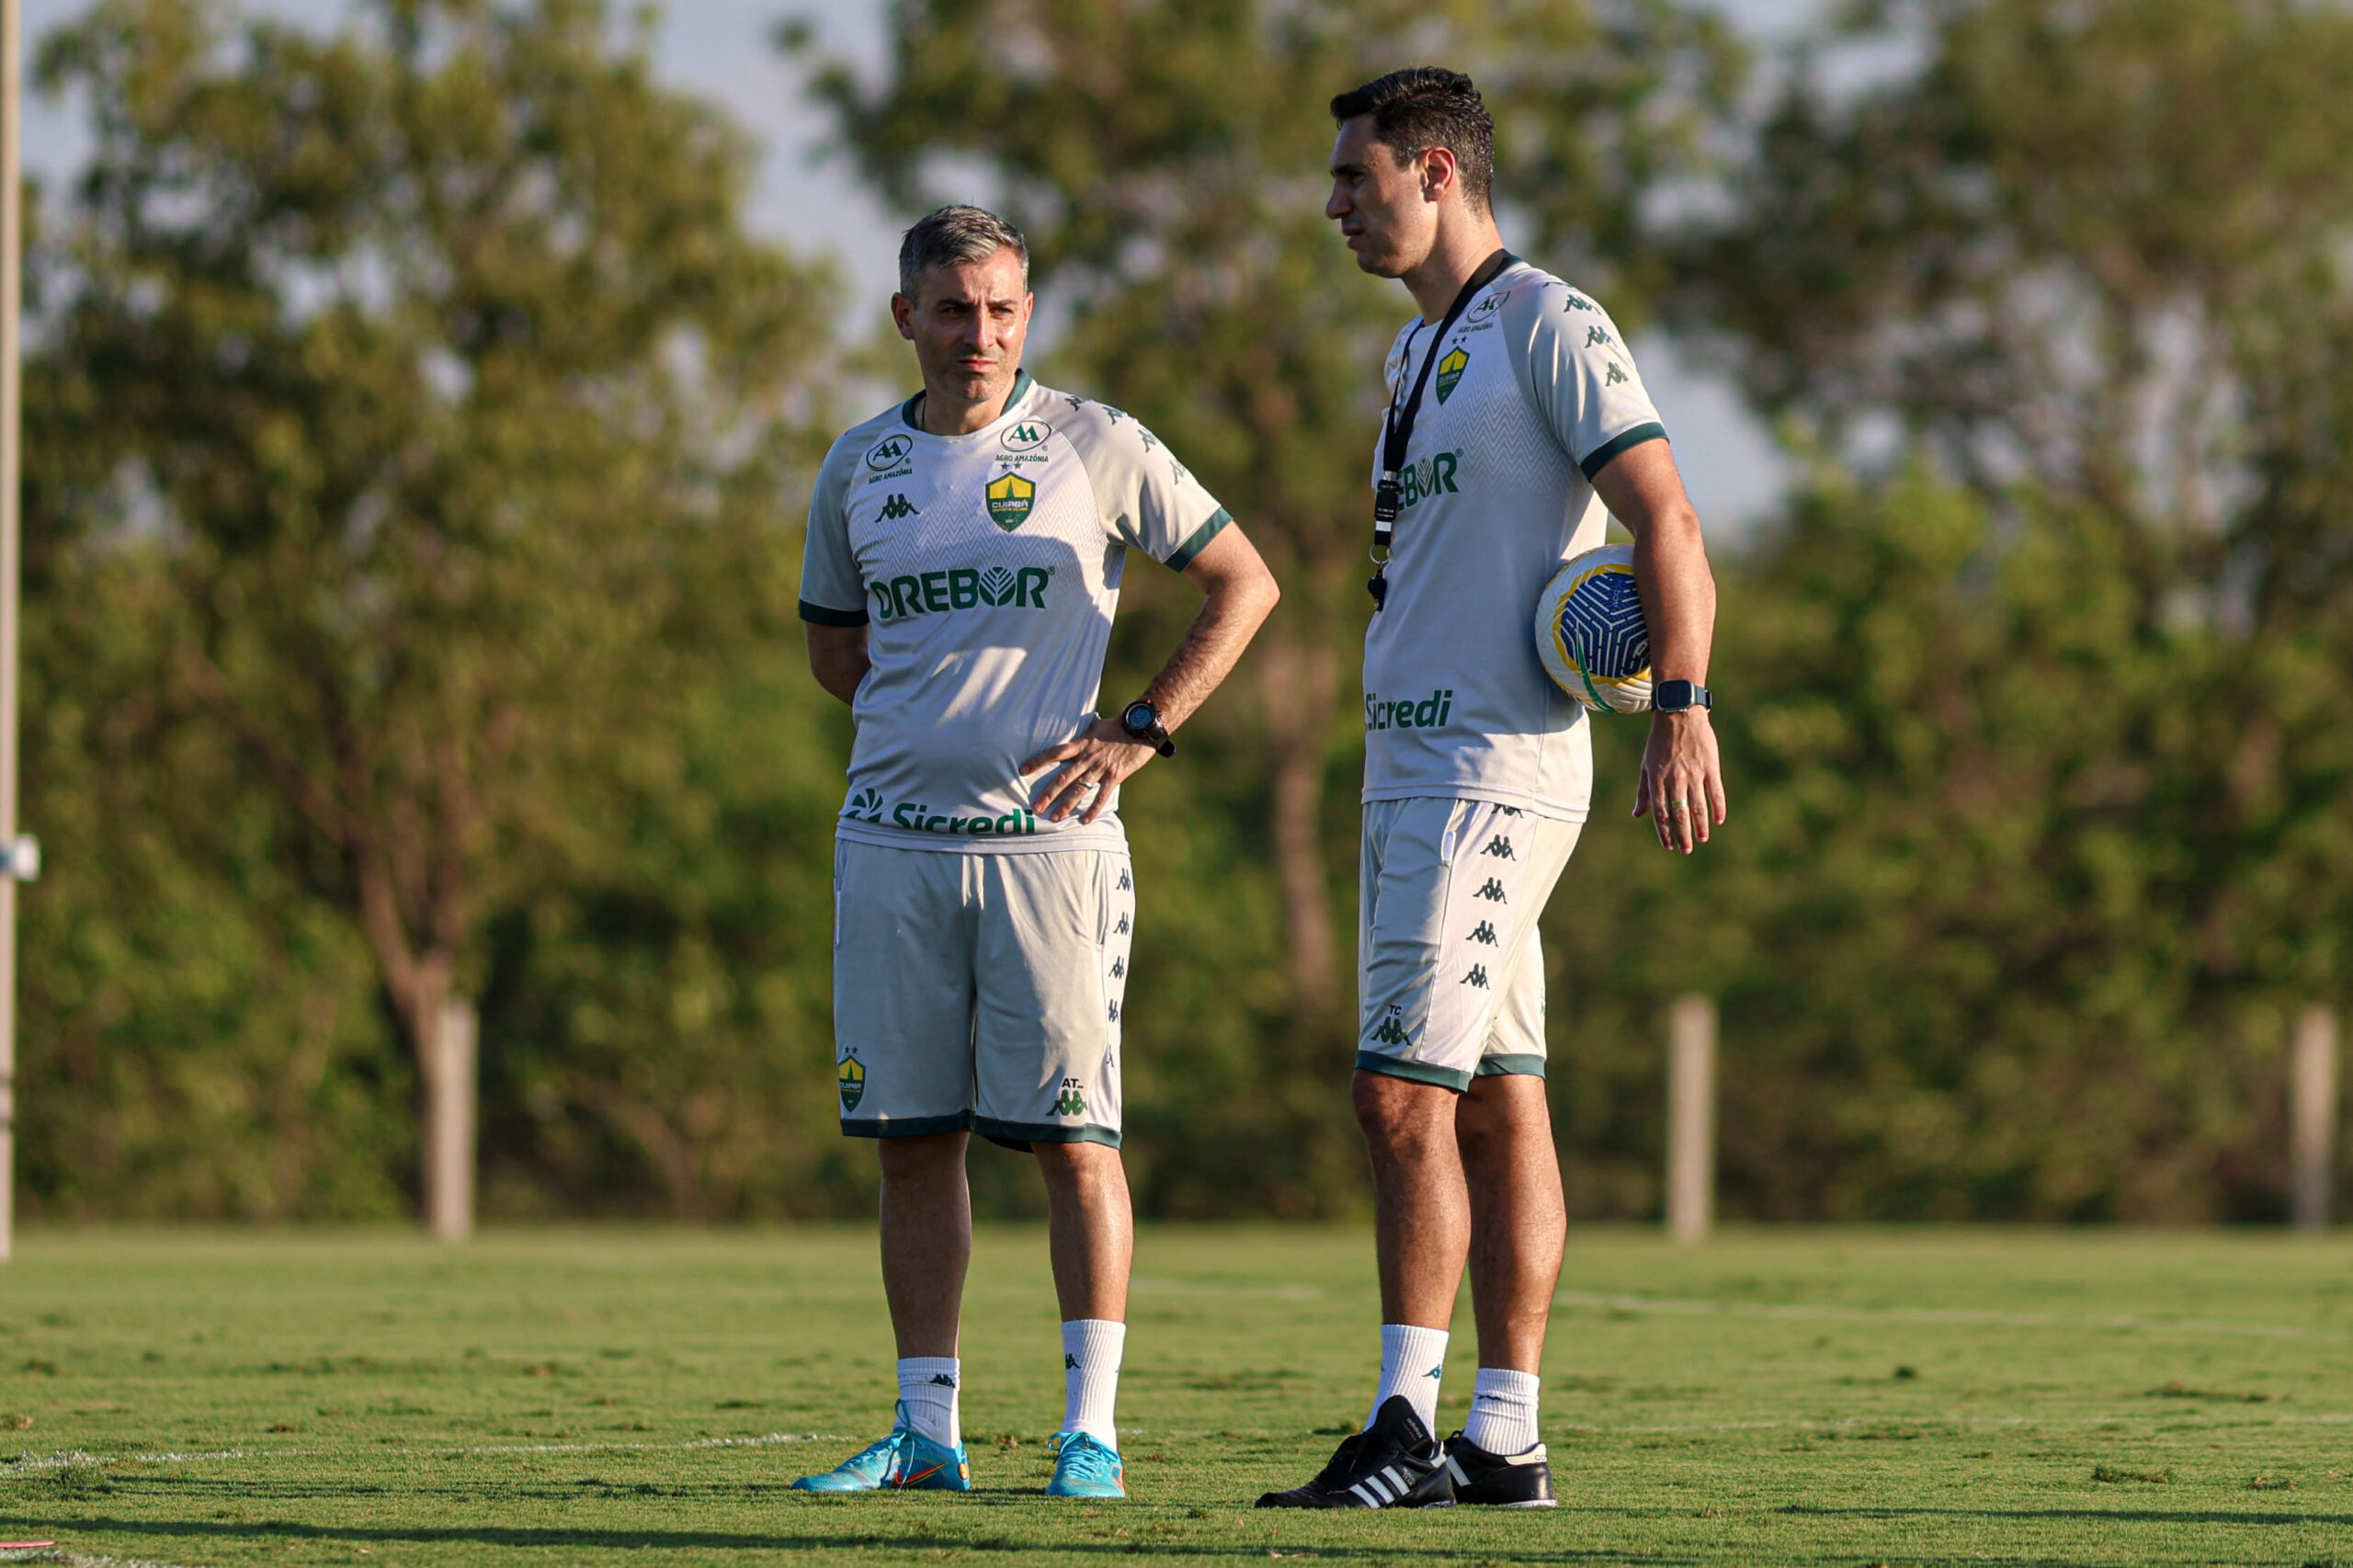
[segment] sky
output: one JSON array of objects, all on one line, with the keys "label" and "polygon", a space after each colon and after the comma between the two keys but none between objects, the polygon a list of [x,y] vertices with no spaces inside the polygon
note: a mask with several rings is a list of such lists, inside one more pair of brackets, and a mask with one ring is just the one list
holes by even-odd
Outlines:
[{"label": "sky", "polygon": [[[846,160],[830,153],[827,115],[801,94],[799,73],[770,42],[777,21],[797,13],[813,17],[819,51],[879,76],[888,59],[886,0],[831,0],[813,6],[785,0],[672,0],[663,9],[655,67],[668,80],[723,105],[764,145],[764,159],[747,217],[754,227],[799,251],[833,254],[855,300],[870,301],[879,321],[892,286],[898,233],[914,215],[890,211],[859,184]],[[1770,511],[1782,484],[1783,465],[1764,428],[1723,380],[1689,362],[1666,337],[1654,334],[1634,335],[1629,345],[1670,434],[1692,498],[1711,531],[1736,537]],[[85,105],[30,97],[24,108],[25,160],[51,190],[62,188],[89,154]],[[1735,22],[1764,42],[1785,35],[1813,14],[1814,0],[1716,0]],[[45,33],[86,8],[87,0],[23,0],[23,21],[28,53]],[[297,17],[333,17],[346,10],[346,0],[245,0],[245,8]]]}]

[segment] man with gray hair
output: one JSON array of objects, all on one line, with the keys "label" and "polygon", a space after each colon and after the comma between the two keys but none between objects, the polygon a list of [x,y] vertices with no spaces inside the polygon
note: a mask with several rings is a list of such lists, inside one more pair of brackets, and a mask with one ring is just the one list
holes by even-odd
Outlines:
[{"label": "man with gray hair", "polygon": [[[801,1490],[969,1489],[970,1469],[959,1435],[961,1297],[972,1245],[965,1157],[971,1131],[1035,1156],[1045,1181],[1067,1393],[1050,1495],[1124,1496],[1112,1403],[1123,1345],[1131,1225],[1120,1147],[1120,1015],[1135,919],[1134,879],[1117,809],[1120,784],[1152,758],[1227,675],[1279,597],[1273,579],[1239,528],[1166,448],[1121,410],[1037,384],[1020,366],[1032,309],[1025,242],[1010,223],[974,207],[935,210],[906,232],[892,312],[916,356],[923,391],[843,435],[822,464],[811,505],[800,608],[817,681],[851,706],[857,727],[835,856],[835,1022],[842,1131],[881,1141],[882,1274],[897,1346],[900,1403],[892,1433],[832,1471],[794,1483]],[[1094,710],[1128,549],[1190,576],[1206,600],[1175,655],[1116,719]]]}]

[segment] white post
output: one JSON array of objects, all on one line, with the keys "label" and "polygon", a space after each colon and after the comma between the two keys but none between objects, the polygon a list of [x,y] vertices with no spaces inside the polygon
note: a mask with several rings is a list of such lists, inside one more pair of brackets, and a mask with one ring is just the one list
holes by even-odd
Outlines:
[{"label": "white post", "polygon": [[1671,1010],[1668,1100],[1667,1222],[1671,1235],[1679,1242],[1697,1241],[1706,1236],[1711,1227],[1714,1176],[1716,1008],[1711,999],[1695,994],[1677,999]]},{"label": "white post", "polygon": [[2334,1180],[2334,1142],[2339,1113],[2338,1070],[2338,1029],[2336,1013],[2325,1006],[2311,1006],[2300,1017],[2295,1034],[2292,1068],[2290,1157],[2294,1225],[2301,1231],[2321,1232],[2330,1223]]},{"label": "white post", "polygon": [[459,998],[447,1003],[438,1025],[441,1037],[436,1046],[441,1069],[429,1084],[434,1113],[426,1119],[430,1143],[424,1153],[428,1165],[429,1224],[437,1238],[452,1242],[467,1239],[472,1228],[476,1147],[477,1064],[477,1017],[470,1002]]},{"label": "white post", "polygon": [[22,74],[20,0],[0,0],[0,846],[11,846],[10,865],[0,878],[0,1262],[12,1254],[16,1034],[16,884],[19,870],[15,861],[17,784],[17,654],[19,637],[20,292],[23,231],[20,189],[20,97]]}]

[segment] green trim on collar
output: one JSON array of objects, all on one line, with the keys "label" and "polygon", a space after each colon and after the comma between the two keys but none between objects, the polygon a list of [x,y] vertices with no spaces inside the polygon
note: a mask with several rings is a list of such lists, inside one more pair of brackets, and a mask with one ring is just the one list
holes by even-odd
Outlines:
[{"label": "green trim on collar", "polygon": [[[1037,384],[1026,369],[1019,369],[1011,391],[998,416],[1000,420]],[[926,393],[918,391],[900,406],[900,417],[905,426],[920,434],[926,434],[916,415],[916,405]]]}]

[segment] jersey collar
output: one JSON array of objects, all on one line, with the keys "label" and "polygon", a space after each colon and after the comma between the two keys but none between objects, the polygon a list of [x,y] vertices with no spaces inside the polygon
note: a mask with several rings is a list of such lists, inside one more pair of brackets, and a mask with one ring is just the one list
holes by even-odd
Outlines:
[{"label": "jersey collar", "polygon": [[[944,439],[962,439],[985,433],[1010,418],[1036,384],[1026,369],[1020,369],[997,420],[965,437],[930,438]],[[902,404],[900,412],[902,422],[916,434],[928,437],[929,433],[923,429],[916,415],[916,406],[923,394],[919,392],[913,395]]]}]

